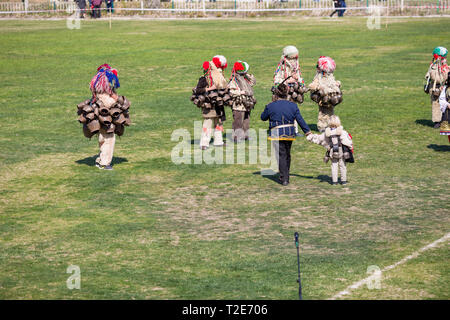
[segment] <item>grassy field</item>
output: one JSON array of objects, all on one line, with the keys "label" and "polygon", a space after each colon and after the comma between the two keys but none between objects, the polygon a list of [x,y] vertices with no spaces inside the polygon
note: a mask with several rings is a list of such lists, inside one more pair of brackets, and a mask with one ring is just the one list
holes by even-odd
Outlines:
[{"label": "grassy field", "polygon": [[[391,19],[387,29],[367,30],[365,18],[338,20],[320,19],[284,20],[229,20],[113,21],[111,31],[107,21],[83,21],[81,30],[68,30],[65,21],[0,21],[0,152],[0,299],[297,299],[297,262],[293,233],[299,231],[304,299],[326,299],[366,276],[368,265],[388,266],[449,233],[448,165],[450,149],[449,141],[432,128],[430,99],[423,91],[423,80],[434,46],[448,46],[450,19]],[[316,59],[321,55],[331,55],[337,63],[336,78],[342,82],[345,101],[335,109],[347,130],[353,135],[356,162],[348,166],[349,186],[330,186],[330,166],[322,161],[324,149],[301,138],[294,142],[291,183],[287,188],[260,174],[261,165],[174,165],[171,160],[171,149],[178,143],[170,140],[172,131],[183,127],[193,133],[194,121],[201,120],[200,112],[188,99],[200,74],[202,62],[216,54],[224,54],[230,63],[244,58],[257,78],[255,93],[258,100],[250,125],[256,129],[268,127],[258,117],[269,100],[272,77],[283,47],[289,43],[299,47],[302,71],[307,83],[313,79]],[[132,100],[132,124],[115,144],[114,171],[102,171],[93,166],[98,149],[96,139],[84,139],[76,114],[76,104],[89,97],[88,83],[98,65],[106,62],[119,69],[120,93]],[[382,275],[382,289],[369,291],[365,286],[351,293],[350,299],[450,299],[450,272],[448,242]],[[78,265],[81,270],[81,290],[68,290],[66,284],[68,265]],[[308,97],[300,108],[306,121],[315,129],[318,108]],[[231,128],[231,112],[227,110],[226,130]]]}]

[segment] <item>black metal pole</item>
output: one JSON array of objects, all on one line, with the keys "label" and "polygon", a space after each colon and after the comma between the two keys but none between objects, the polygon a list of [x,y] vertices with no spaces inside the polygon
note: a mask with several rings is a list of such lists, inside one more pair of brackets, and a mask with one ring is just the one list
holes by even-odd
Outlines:
[{"label": "black metal pole", "polygon": [[299,284],[299,299],[302,300],[302,290],[301,279],[300,266],[299,249],[299,236],[298,232],[296,232],[294,233],[295,239],[295,244],[297,249],[297,253],[298,271],[298,277],[297,281]]}]

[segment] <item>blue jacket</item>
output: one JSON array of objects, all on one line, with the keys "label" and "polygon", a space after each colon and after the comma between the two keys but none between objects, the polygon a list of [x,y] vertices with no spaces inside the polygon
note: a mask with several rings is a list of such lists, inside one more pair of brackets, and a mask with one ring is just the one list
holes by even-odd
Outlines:
[{"label": "blue jacket", "polygon": [[[266,105],[265,109],[261,115],[261,120],[265,121],[269,120],[269,125],[270,133],[269,140],[295,140],[296,135],[295,134],[294,120],[296,120],[304,133],[310,132],[310,129],[303,118],[296,103],[291,102],[287,100],[277,100]],[[281,126],[281,128],[275,128]]]}]

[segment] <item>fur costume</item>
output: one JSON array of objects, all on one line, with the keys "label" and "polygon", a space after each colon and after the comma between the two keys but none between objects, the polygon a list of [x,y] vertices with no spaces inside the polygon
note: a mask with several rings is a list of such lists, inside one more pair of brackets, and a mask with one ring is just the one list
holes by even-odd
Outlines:
[{"label": "fur costume", "polygon": [[[216,63],[205,61],[203,65],[204,74],[199,79],[196,87],[192,89],[193,93],[190,99],[196,106],[202,109],[203,118],[210,118],[221,117],[223,123],[225,120],[225,113],[223,107],[231,98],[228,93],[227,82],[223,75],[223,70],[215,65],[220,61],[216,58]],[[208,88],[215,88],[211,90],[205,90]]]},{"label": "fur costume", "polygon": [[116,135],[122,136],[126,126],[130,125],[131,121],[129,115],[130,102],[123,96],[117,96],[116,91],[120,86],[117,70],[113,69],[107,64],[103,64],[97,68],[97,73],[91,80],[89,86],[93,97],[77,105],[77,113],[79,116],[78,121],[83,124],[83,132],[86,137],[90,138],[97,133],[99,137],[99,154],[95,161],[97,167],[110,170],[112,169],[111,165],[113,157]]},{"label": "fur costume", "polygon": [[332,178],[333,183],[337,183],[338,179],[338,167],[341,172],[341,181],[346,183],[347,179],[345,162],[353,162],[353,144],[351,135],[340,126],[336,128],[327,127],[322,134],[312,134],[306,137],[308,141],[324,146],[327,150],[324,159],[325,163],[331,160]]},{"label": "fur costume", "polygon": [[432,61],[425,76],[426,83],[424,87],[425,93],[430,94],[431,103],[432,107],[432,120],[438,127],[441,120],[441,114],[439,106],[438,98],[441,93],[441,89],[444,85],[448,79],[449,67],[447,64],[446,55],[447,57],[447,49],[442,47],[438,47],[433,50],[433,56]]},{"label": "fur costume", "polygon": [[254,75],[247,73],[248,69],[248,64],[241,61],[235,63],[233,68],[231,77],[228,86],[229,92],[231,99],[229,104],[232,110],[243,111],[249,111],[254,108],[254,106],[256,103],[256,99],[254,98],[253,87],[256,83]]},{"label": "fur costume", "polygon": [[301,104],[303,101],[303,95],[307,90],[304,85],[304,81],[301,74],[298,58],[299,53],[297,48],[293,46],[288,46],[283,49],[283,53],[278,64],[274,74],[273,86],[271,90],[274,96],[272,100],[276,100],[275,93],[275,88],[279,85],[283,83],[289,86],[289,91],[287,100],[297,103]]},{"label": "fur costume", "polygon": [[89,87],[92,93],[92,98],[84,101],[77,105],[78,121],[83,124],[83,132],[85,136],[89,138],[103,130],[107,133],[114,133],[120,136],[124,134],[124,126],[130,125],[131,121],[129,115],[129,108],[131,104],[124,96],[117,96],[116,91],[120,86],[117,70],[111,68],[108,64],[104,64],[97,68],[97,74],[91,79]]},{"label": "fur costume", "polygon": [[220,146],[224,145],[223,138],[223,123],[226,119],[224,107],[227,102],[231,98],[228,93],[227,82],[223,75],[223,69],[227,67],[227,62],[225,57],[217,55],[210,61],[204,61],[203,66],[204,75],[200,77],[196,87],[192,91],[191,101],[202,110],[202,115],[204,119],[203,123],[202,134],[200,142],[200,147],[205,150],[209,145],[211,139],[212,133],[211,127],[214,127],[214,146]]},{"label": "fur costume", "polygon": [[254,98],[253,87],[256,83],[255,77],[249,73],[248,74],[249,64],[243,61],[237,61],[233,67],[232,74],[228,86],[231,98],[228,104],[231,108],[233,113],[233,122],[232,127],[233,131],[232,135],[232,139],[236,142],[248,139],[248,132],[250,124],[250,114],[256,103],[256,99]]},{"label": "fur costume", "polygon": [[318,104],[319,108],[318,122],[317,125],[319,131],[323,132],[327,126],[329,117],[334,114],[334,107],[338,104],[342,102],[342,98],[341,85],[340,81],[336,81],[333,73],[336,67],[334,60],[329,57],[321,56],[318,61],[316,74],[312,82],[308,87],[311,92],[311,99]]}]

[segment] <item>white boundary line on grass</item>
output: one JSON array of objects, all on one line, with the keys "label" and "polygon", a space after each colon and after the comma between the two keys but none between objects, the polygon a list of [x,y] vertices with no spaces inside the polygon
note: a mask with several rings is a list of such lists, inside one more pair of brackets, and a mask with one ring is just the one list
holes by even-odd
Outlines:
[{"label": "white boundary line on grass", "polygon": [[[441,243],[450,240],[450,233],[448,233],[441,238],[431,243],[411,254],[402,259],[394,264],[388,266],[382,269],[381,272],[385,272],[391,270],[400,265],[405,263],[410,260],[416,258],[423,252],[430,249],[435,247]],[[353,290],[358,288],[367,283],[369,283],[376,278],[380,274],[374,274],[355,283],[346,288],[345,290],[341,291],[327,300],[334,300],[342,297],[349,294]]]}]

